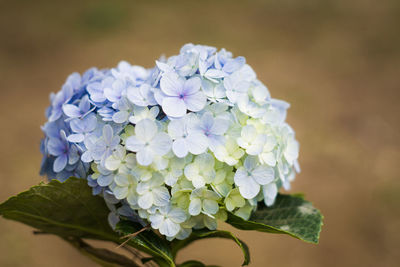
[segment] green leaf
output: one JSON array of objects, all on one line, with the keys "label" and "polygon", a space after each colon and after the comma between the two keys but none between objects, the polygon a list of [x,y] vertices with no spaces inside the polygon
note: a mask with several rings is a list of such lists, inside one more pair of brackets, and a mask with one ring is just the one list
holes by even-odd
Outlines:
[{"label": "green leaf", "polygon": [[[86,180],[72,177],[63,183],[53,180],[47,184],[42,183],[9,199],[0,205],[0,214],[5,218],[18,221],[36,228],[44,232],[58,235],[64,238],[69,237],[95,239],[115,242],[119,244],[123,242],[118,233],[111,229],[108,223],[108,218],[109,210],[102,197],[92,195],[92,190],[87,184]],[[162,262],[163,266],[175,266],[170,252],[163,251],[154,244],[161,244],[162,239],[150,231],[140,234],[128,242],[128,244],[157,258],[160,263]],[[135,231],[140,230],[141,226],[135,225]],[[154,239],[148,239],[150,235]]]},{"label": "green leaf", "polygon": [[29,189],[29,190],[12,197],[0,205],[0,214],[5,218],[19,221],[48,233],[64,236],[71,236],[83,238],[119,241],[119,236],[109,227],[107,218],[109,210],[101,197],[92,195],[90,187],[88,187],[85,179],[69,178],[66,182],[62,183],[58,181],[54,180],[47,184],[42,183]]},{"label": "green leaf", "polygon": [[219,267],[215,265],[206,265],[198,261],[192,260],[190,260],[178,265],[178,267]]},{"label": "green leaf", "polygon": [[287,195],[279,194],[276,199],[275,203],[272,207],[267,207],[260,203],[256,211],[251,216],[249,220],[247,221],[229,212],[227,222],[238,229],[247,230],[253,230],[272,233],[288,234],[289,235],[304,241],[317,244],[319,240],[323,217],[319,210],[313,207],[311,202],[305,201],[301,195]]},{"label": "green leaf", "polygon": [[[138,245],[142,248],[141,250],[155,257],[151,260],[153,260],[160,264],[161,264],[160,259],[164,260],[169,264],[164,266],[175,266],[171,250],[167,241],[156,234],[151,230],[147,230],[132,238],[130,240],[128,243],[134,247]],[[134,234],[143,228],[140,224],[130,221],[126,220],[122,220],[116,225],[116,230],[121,232],[124,235]]]},{"label": "green leaf", "polygon": [[[201,230],[197,230],[193,231],[191,235],[187,239],[181,240],[177,240],[172,242],[172,252],[175,258],[178,251],[183,248],[195,241],[200,239],[209,238],[224,238],[233,240],[241,249],[244,255],[244,261],[242,265],[248,265],[250,261],[250,255],[249,250],[246,244],[242,241],[236,237],[229,231],[215,230],[210,231],[210,230],[203,229]],[[198,265],[193,265],[194,267]],[[187,266],[193,266],[189,265]]]}]

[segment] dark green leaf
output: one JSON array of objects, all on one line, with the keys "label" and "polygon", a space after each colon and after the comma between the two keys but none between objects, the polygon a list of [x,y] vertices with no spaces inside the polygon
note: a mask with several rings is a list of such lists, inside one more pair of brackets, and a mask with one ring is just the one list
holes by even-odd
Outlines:
[{"label": "dark green leaf", "polygon": [[198,261],[192,260],[190,260],[178,265],[178,267],[219,267],[215,265],[205,265],[202,263]]},{"label": "dark green leaf", "polygon": [[[170,264],[165,266],[175,266],[173,260],[172,253],[168,244],[167,241],[160,237],[151,230],[147,230],[132,238],[130,240],[128,243],[134,247],[138,245],[142,248],[141,250],[150,254],[155,257],[153,260],[159,263],[160,258],[166,260]],[[140,224],[136,223],[126,220],[121,220],[117,225],[116,230],[119,231],[124,235],[134,234],[143,228]]]},{"label": "dark green leaf", "polygon": [[[86,180],[71,177],[64,183],[54,180],[47,184],[41,184],[17,195],[0,204],[0,214],[5,218],[15,220],[26,224],[36,228],[44,232],[58,235],[64,238],[69,237],[95,239],[123,243],[119,234],[111,229],[107,219],[109,211],[104,201],[101,197],[92,195],[91,189],[87,184]],[[157,258],[160,262],[164,261],[164,266],[175,266],[172,260],[171,254],[161,249],[157,246],[165,246],[164,241],[152,232],[148,231],[140,234],[128,242],[128,244]],[[140,230],[141,226],[135,225],[135,230]],[[149,239],[150,236],[155,239]]]},{"label": "dark green leaf", "polygon": [[244,255],[244,261],[242,265],[248,265],[250,261],[250,257],[249,250],[246,244],[231,233],[229,231],[215,230],[211,230],[213,231],[202,229],[204,230],[197,230],[193,231],[191,235],[186,239],[173,241],[172,246],[172,250],[174,257],[175,257],[178,251],[183,248],[195,241],[200,239],[209,238],[224,238],[233,240],[241,249]]},{"label": "dark green leaf", "polygon": [[91,190],[85,179],[71,178],[63,183],[54,180],[47,184],[42,183],[9,199],[0,205],[0,214],[5,218],[19,221],[48,233],[64,236],[72,236],[82,238],[86,238],[106,240],[119,241],[118,235],[112,230],[108,224],[107,218],[109,210],[101,197],[92,195]]},{"label": "dark green leaf", "polygon": [[270,207],[266,207],[260,203],[257,209],[247,221],[229,212],[227,223],[228,223],[237,228],[244,230],[253,230],[272,233],[286,234],[310,243],[318,243],[323,217],[319,210],[313,207],[311,202],[305,201],[301,195],[285,195],[279,194],[274,205]]}]

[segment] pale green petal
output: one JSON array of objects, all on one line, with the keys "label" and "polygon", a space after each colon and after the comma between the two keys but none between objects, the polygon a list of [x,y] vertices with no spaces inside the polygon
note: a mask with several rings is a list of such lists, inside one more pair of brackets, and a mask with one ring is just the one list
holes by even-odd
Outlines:
[{"label": "pale green petal", "polygon": [[190,215],[195,216],[200,214],[201,210],[201,204],[202,204],[200,199],[199,198],[195,198],[190,201],[189,208],[188,210]]},{"label": "pale green petal", "polygon": [[114,196],[118,199],[122,199],[126,198],[126,197],[128,193],[128,188],[126,187],[120,187],[118,186],[113,189]]},{"label": "pale green petal", "polygon": [[112,171],[116,170],[120,167],[121,161],[121,159],[117,158],[113,155],[112,155],[108,157],[105,162],[105,166],[108,170]]},{"label": "pale green petal", "polygon": [[218,204],[215,200],[205,199],[202,204],[203,204],[203,211],[209,214],[215,214],[217,213],[219,208]]},{"label": "pale green petal", "polygon": [[187,165],[184,170],[184,173],[186,177],[190,180],[195,177],[198,176],[199,172],[199,167],[194,163]]}]

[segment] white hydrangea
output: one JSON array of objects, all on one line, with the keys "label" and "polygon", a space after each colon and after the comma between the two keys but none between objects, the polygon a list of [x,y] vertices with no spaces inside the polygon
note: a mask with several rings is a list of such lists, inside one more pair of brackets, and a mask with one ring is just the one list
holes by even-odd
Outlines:
[{"label": "white hydrangea", "polygon": [[[87,161],[94,160],[91,166],[91,178],[112,195],[134,211],[169,240],[187,238],[194,229],[216,229],[218,220],[225,220],[229,211],[247,220],[256,208],[259,201],[263,201],[268,207],[273,204],[281,186],[287,189],[299,170],[298,162],[299,148],[294,132],[285,121],[288,103],[271,98],[268,88],[256,78],[255,73],[242,57],[234,58],[225,49],[217,52],[215,48],[188,44],[183,47],[180,54],[165,61],[160,61],[142,83],[136,84],[130,80],[134,72],[137,77],[144,77],[139,69],[129,68],[124,62],[112,72],[115,80],[106,89],[104,99],[115,100],[120,110],[111,117],[114,132],[119,133],[121,143],[111,148],[107,143],[102,149],[108,153],[106,159],[100,157],[95,143],[102,137],[89,137],[84,140],[91,149],[88,153]],[[126,121],[122,128],[117,128],[119,121]]]}]

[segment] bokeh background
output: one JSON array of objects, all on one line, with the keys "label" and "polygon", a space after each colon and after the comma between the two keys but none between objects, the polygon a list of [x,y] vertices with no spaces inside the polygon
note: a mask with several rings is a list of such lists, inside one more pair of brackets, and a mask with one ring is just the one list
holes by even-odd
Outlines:
[{"label": "bokeh background", "polygon": [[[302,171],[293,185],[291,192],[305,192],[307,196],[326,215],[319,245],[313,245],[285,236],[233,230],[250,246],[253,266],[400,266],[400,214],[399,143],[400,11],[400,0],[349,0],[211,1],[114,1],[106,0],[86,1],[0,0],[0,202],[44,179],[38,175],[40,161],[39,142],[42,135],[39,126],[45,122],[44,111],[48,104],[48,93],[58,91],[68,74],[74,71],[82,72],[92,66],[113,68],[121,59],[150,68],[163,52],[168,56],[177,53],[183,44],[190,42],[223,47],[245,57],[261,79],[269,88],[273,97],[285,99],[292,104],[288,117],[296,132],[301,145],[300,160]],[[0,266],[96,266],[55,236],[33,236],[31,228],[15,222],[0,219]],[[223,266],[239,266],[242,259],[241,251],[230,241],[218,240],[206,240],[188,247],[179,256],[180,261],[194,259]],[[223,224],[222,228],[232,229]]]}]

